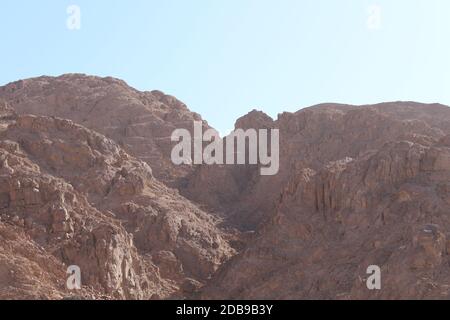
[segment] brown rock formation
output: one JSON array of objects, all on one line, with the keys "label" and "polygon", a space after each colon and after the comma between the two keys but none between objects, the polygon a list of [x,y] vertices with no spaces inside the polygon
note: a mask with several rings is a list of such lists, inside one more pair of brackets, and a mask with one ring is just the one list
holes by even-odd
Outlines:
[{"label": "brown rock formation", "polygon": [[[39,296],[29,293],[18,294],[18,297],[59,297],[68,294],[65,290],[65,269],[69,265],[77,265],[82,269],[83,284],[98,295],[105,295],[113,298],[150,299],[183,296],[183,288],[194,279],[199,283],[206,280],[233,252],[223,234],[216,226],[217,221],[184,198],[155,179],[148,165],[130,156],[111,140],[68,120],[38,116],[26,115],[8,119],[9,125],[0,133],[0,207],[1,227],[13,233],[10,237],[27,238],[26,257],[21,257],[19,248],[18,259],[32,259],[16,267],[30,268],[36,264],[35,260],[45,253],[54,264],[52,272],[53,279]],[[11,267],[5,263],[0,281],[17,290],[21,290],[8,274]],[[6,244],[4,248],[14,258],[13,249]],[[44,276],[47,269],[45,265],[39,271],[37,264],[35,268]]]},{"label": "brown rock formation", "polygon": [[[289,147],[285,151],[284,162],[290,151],[298,161],[296,167],[290,170],[290,177],[275,205],[275,212],[249,244],[246,250],[226,264],[202,292],[202,298],[287,299],[359,299],[450,298],[448,265],[450,258],[447,245],[450,228],[448,216],[449,208],[447,185],[450,178],[450,151],[448,141],[448,128],[449,110],[445,107],[398,103],[362,108],[318,107],[280,118],[279,123],[299,123],[291,118],[308,120],[298,127],[299,136],[310,138],[301,144],[306,153],[302,156],[297,149]],[[382,291],[369,291],[366,285],[367,267],[378,264],[382,271]],[[285,149],[293,139],[290,134],[285,140]],[[409,119],[422,117],[426,121]]]},{"label": "brown rock formation", "polygon": [[[119,80],[67,74],[57,78],[44,77],[16,82],[0,89],[0,144],[0,298],[66,298],[74,295],[65,289],[66,269],[69,264],[80,265],[83,276],[83,290],[74,294],[83,298],[153,299],[186,297],[246,299],[305,299],[450,298],[449,252],[450,222],[450,107],[401,102],[359,107],[346,105],[326,104],[280,115],[275,121],[261,112],[253,111],[236,122],[236,129],[276,128],[280,130],[280,172],[274,176],[260,176],[258,166],[174,166],[170,160],[170,135],[175,128],[192,128],[192,121],[201,119],[177,100],[160,92],[138,92]],[[382,269],[382,291],[371,291],[366,288],[367,268],[376,264]],[[231,229],[223,229],[217,225],[240,228],[244,233]]]},{"label": "brown rock formation", "polygon": [[104,135],[113,140],[131,154],[148,163],[152,168],[156,177],[166,183],[175,186],[177,181],[187,175],[193,169],[187,166],[174,166],[170,160],[171,144],[170,137],[173,131],[178,128],[193,129],[193,121],[202,121],[199,115],[189,111],[186,106],[175,98],[159,91],[141,92],[130,87],[123,81],[112,78],[102,78],[77,74],[69,74],[59,77],[42,77],[15,82],[0,88],[0,95],[17,113],[59,117],[64,119],[68,119]]}]

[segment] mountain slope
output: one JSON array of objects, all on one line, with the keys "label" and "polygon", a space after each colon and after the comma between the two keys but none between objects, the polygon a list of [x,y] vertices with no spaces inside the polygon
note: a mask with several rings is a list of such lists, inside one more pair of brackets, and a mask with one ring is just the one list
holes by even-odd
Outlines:
[{"label": "mountain slope", "polygon": [[[0,88],[0,96],[10,107],[3,106],[0,124],[1,178],[4,182],[0,195],[0,238],[5,239],[0,245],[0,294],[7,297],[59,298],[69,296],[61,279],[68,264],[79,263],[88,274],[81,296],[91,298],[169,298],[200,297],[204,299],[283,299],[450,298],[450,275],[447,269],[450,262],[449,186],[450,176],[450,108],[442,105],[399,102],[362,106],[324,104],[281,115],[275,120],[258,111],[253,111],[236,121],[236,129],[280,129],[280,172],[274,176],[260,176],[259,166],[174,166],[170,159],[172,130],[180,128],[192,129],[192,121],[202,119],[174,98],[157,91],[140,93],[117,79],[65,74],[58,78],[44,77],[20,81]],[[382,291],[369,291],[365,284],[369,265],[379,265],[382,271]],[[39,283],[39,290],[30,290],[29,283]],[[43,264],[41,259],[50,259],[52,268]]]},{"label": "mountain slope", "polygon": [[174,166],[170,160],[171,146],[170,136],[175,129],[182,128],[193,130],[193,121],[203,121],[199,115],[189,111],[185,105],[173,97],[159,91],[141,92],[130,87],[123,81],[109,77],[103,78],[78,74],[69,74],[58,77],[42,77],[18,81],[7,85],[0,88],[0,98],[7,102],[18,114],[28,114],[57,117],[71,120],[77,123],[104,135],[112,139],[132,155],[149,164],[153,169],[155,176],[163,182],[172,186],[177,186],[177,182],[193,170],[190,166]]},{"label": "mountain slope", "polygon": [[200,285],[226,260],[234,253],[227,241],[225,234],[216,227],[218,221],[154,178],[151,169],[147,164],[132,157],[110,139],[65,119],[28,115],[15,116],[13,111],[4,108],[3,129],[0,135],[2,182],[0,215],[4,224],[25,235],[43,251],[57,259],[59,266],[51,274],[65,275],[58,279],[60,294],[64,293],[66,275],[63,265],[77,265],[81,268],[84,284],[99,295],[103,294],[116,298],[148,299],[175,296],[184,297],[183,289],[188,283]]},{"label": "mountain slope", "polygon": [[[293,173],[302,168],[311,168],[317,171],[332,161],[337,161],[348,157],[355,158],[371,150],[380,149],[386,142],[402,140],[418,141],[430,139],[438,139],[450,130],[450,108],[443,106],[401,102],[362,107],[330,104],[303,109],[296,113],[282,113],[276,121],[258,112],[252,112],[237,121],[236,128],[275,128],[280,130],[280,170],[276,176],[260,176],[258,168],[254,166],[200,166],[189,178],[189,182],[183,192],[187,197],[208,205],[218,211],[224,212],[229,223],[244,230],[256,230],[260,224],[272,216],[281,193],[286,186]],[[214,183],[219,179],[223,180],[221,184]]]},{"label": "mountain slope", "polygon": [[[450,108],[438,105],[423,105],[412,103],[392,103],[374,106],[358,107],[331,105],[314,107],[294,114],[284,115],[277,121],[284,135],[284,161],[295,161],[289,171],[289,177],[274,205],[274,211],[266,213],[268,217],[243,253],[226,263],[202,292],[202,298],[213,299],[390,299],[421,298],[450,299],[450,275],[448,269],[450,258],[449,237],[450,233],[448,184],[450,180]],[[373,264],[382,269],[382,291],[371,291],[366,288],[367,268]],[[278,196],[278,187],[274,191]]]}]

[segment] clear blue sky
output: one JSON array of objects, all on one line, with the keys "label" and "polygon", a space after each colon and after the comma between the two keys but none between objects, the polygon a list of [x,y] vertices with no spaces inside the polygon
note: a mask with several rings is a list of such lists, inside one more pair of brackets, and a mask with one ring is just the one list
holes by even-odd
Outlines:
[{"label": "clear blue sky", "polygon": [[[263,110],[273,117],[283,111],[295,111],[303,107],[324,102],[363,104],[397,100],[410,100],[450,104],[450,0],[186,0],[39,0],[0,1],[0,27],[2,31],[0,57],[0,84],[35,76],[77,72],[121,78],[140,90],[162,90],[179,98],[222,132],[231,128],[237,118],[254,108]],[[74,4],[81,8],[81,29],[73,31],[66,27],[67,7]],[[376,4],[381,10],[378,28],[373,28],[373,15],[368,8]]]}]

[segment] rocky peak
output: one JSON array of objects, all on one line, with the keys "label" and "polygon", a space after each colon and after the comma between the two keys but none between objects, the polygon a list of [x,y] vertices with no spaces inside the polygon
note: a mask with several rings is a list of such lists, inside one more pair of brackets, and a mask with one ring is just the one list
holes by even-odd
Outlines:
[{"label": "rocky peak", "polygon": [[245,129],[243,130],[252,129],[271,129],[274,125],[274,120],[269,116],[261,111],[254,110],[242,117],[237,120],[235,124],[235,129]]},{"label": "rocky peak", "polygon": [[[149,164],[153,169],[155,176],[171,186],[175,186],[194,169],[190,166],[175,167],[170,160],[171,149],[173,145],[169,138],[175,129],[183,128],[193,131],[193,121],[203,121],[199,115],[188,110],[184,104],[172,96],[167,95],[159,91],[142,92],[128,86],[124,81],[109,77],[102,78],[80,74],[69,74],[58,77],[41,77],[15,82],[0,88],[0,98],[7,102],[18,114],[29,114],[45,116],[52,116],[70,120],[102,134],[114,140],[130,154],[138,157]],[[209,126],[204,122],[205,127]]]},{"label": "rocky peak", "polygon": [[[254,110],[236,122],[236,128],[248,129],[275,128],[280,130],[280,170],[277,176],[261,177],[253,166],[174,166],[170,159],[170,135],[175,128],[192,129],[192,123],[202,119],[175,98],[159,91],[141,92],[116,79],[72,74],[59,77],[43,77],[19,81],[0,88],[0,144],[0,298],[63,298],[73,296],[65,287],[67,265],[75,264],[82,268],[84,285],[78,295],[84,298],[151,299],[201,297],[207,299],[352,299],[449,298],[450,206],[450,108],[442,105],[399,102],[362,106],[343,105],[328,103],[281,115],[275,121],[262,112]],[[369,265],[377,265],[382,269],[384,288],[380,292],[367,291],[364,280]]]}]

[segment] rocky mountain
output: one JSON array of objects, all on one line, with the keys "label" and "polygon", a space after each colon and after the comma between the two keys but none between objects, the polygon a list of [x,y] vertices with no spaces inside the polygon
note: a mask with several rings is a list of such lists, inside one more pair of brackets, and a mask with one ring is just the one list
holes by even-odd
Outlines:
[{"label": "rocky mountain", "polygon": [[[254,231],[263,222],[271,218],[281,194],[294,172],[306,168],[319,170],[330,162],[340,160],[347,157],[356,158],[368,151],[381,148],[386,142],[402,140],[419,141],[439,137],[450,128],[450,108],[439,105],[426,105],[399,102],[363,107],[329,104],[303,109],[296,113],[282,113],[275,121],[260,112],[253,111],[236,122],[236,128],[249,129],[276,128],[280,130],[280,172],[274,176],[260,176],[258,168],[250,166],[202,166],[192,175],[184,192],[187,196],[218,210],[226,212],[228,222],[241,229]],[[221,178],[221,184],[214,183]]]},{"label": "rocky mountain", "polygon": [[[170,140],[171,135],[174,130],[183,128],[193,131],[193,121],[202,121],[200,116],[188,110],[186,106],[175,98],[159,91],[141,92],[130,87],[123,81],[113,78],[102,78],[77,74],[69,74],[59,77],[42,77],[14,82],[0,88],[0,97],[4,100],[19,114],[29,114],[58,117],[71,120],[78,124],[102,134],[112,139],[126,151],[134,155],[151,166],[155,176],[163,182],[169,185],[174,186],[193,169],[189,166],[174,166],[170,159],[171,149],[172,144]],[[209,128],[205,121],[204,128]]]},{"label": "rocky mountain", "polygon": [[[0,139],[1,184],[0,199],[1,236],[5,238],[0,244],[3,254],[0,277],[0,297],[10,297],[12,290],[18,290],[17,298],[42,297],[49,298],[65,296],[65,271],[69,265],[78,265],[82,271],[84,285],[90,288],[94,295],[123,299],[157,299],[184,296],[208,279],[215,270],[234,253],[228,242],[228,236],[217,228],[218,219],[206,213],[155,178],[149,165],[129,155],[117,144],[104,136],[65,119],[32,115],[15,115],[12,110],[4,106]],[[47,293],[34,288],[32,283],[45,276],[49,278]],[[32,292],[27,291],[28,286],[32,288]]]},{"label": "rocky mountain", "polygon": [[[394,103],[374,106],[358,107],[328,105],[315,107],[292,114],[284,114],[275,123],[283,133],[283,170],[289,169],[287,174],[266,181],[259,179],[253,191],[275,186],[273,198],[264,198],[270,210],[245,211],[253,221],[263,221],[261,227],[249,243],[246,249],[223,267],[202,291],[202,298],[227,299],[416,299],[421,298],[450,299],[450,276],[448,266],[450,262],[449,190],[450,168],[449,120],[450,108],[438,105],[421,105],[413,103]],[[382,273],[382,290],[369,291],[366,285],[368,266],[380,266]],[[250,193],[242,201],[257,201],[258,193]],[[278,193],[280,184],[283,190]]]},{"label": "rocky mountain", "polygon": [[[157,299],[196,297],[206,299],[349,299],[450,298],[450,220],[450,108],[439,104],[428,105],[410,102],[397,102],[366,106],[324,104],[281,115],[275,120],[256,109],[236,121],[236,129],[280,129],[280,170],[276,176],[260,176],[259,165],[173,165],[169,157],[173,145],[169,138],[174,129],[184,128],[193,131],[193,121],[202,121],[199,115],[190,112],[183,103],[159,91],[139,92],[117,79],[72,74],[55,78],[43,77],[15,82],[0,88],[0,165],[0,298],[68,298],[75,296],[91,299]],[[79,265],[82,271],[83,289],[74,293],[65,289],[66,271],[68,265]],[[366,286],[367,267],[378,265],[382,272],[382,290],[369,291]]]}]

